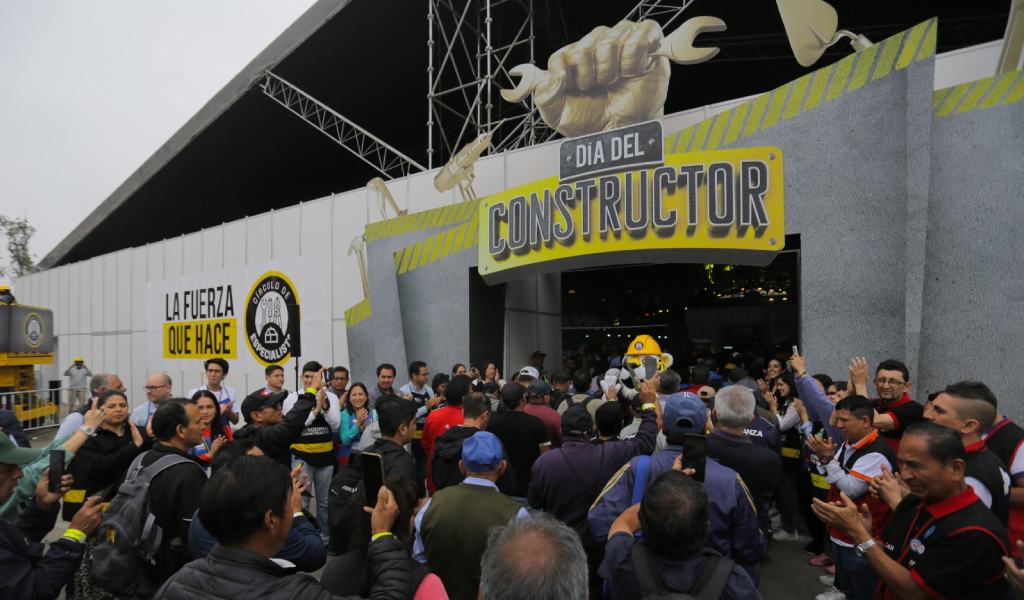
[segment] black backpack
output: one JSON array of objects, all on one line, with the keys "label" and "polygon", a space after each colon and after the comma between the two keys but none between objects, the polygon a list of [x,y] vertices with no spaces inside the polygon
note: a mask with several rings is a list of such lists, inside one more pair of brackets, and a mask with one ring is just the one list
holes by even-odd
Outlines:
[{"label": "black backpack", "polygon": [[334,477],[331,483],[329,495],[327,524],[329,528],[332,551],[342,554],[357,549],[364,549],[368,546],[370,534],[369,515],[364,512],[365,495],[361,462],[359,454],[354,454],[349,463],[341,468]]},{"label": "black backpack", "polygon": [[145,583],[144,575],[154,563],[154,558],[163,540],[163,531],[156,523],[152,511],[149,493],[151,481],[163,471],[179,464],[192,464],[198,469],[203,469],[198,463],[186,457],[172,454],[162,457],[146,468],[141,465],[142,458],[149,453],[143,453],[132,462],[128,469],[126,477],[106,511],[97,532],[97,543],[91,554],[91,578],[104,590],[122,596],[131,596]]},{"label": "black backpack", "polygon": [[635,575],[643,600],[718,600],[722,596],[730,577],[735,562],[716,554],[706,557],[697,574],[696,580],[687,593],[673,591],[667,587],[661,574],[660,568],[653,554],[641,540],[632,545],[631,555]]}]

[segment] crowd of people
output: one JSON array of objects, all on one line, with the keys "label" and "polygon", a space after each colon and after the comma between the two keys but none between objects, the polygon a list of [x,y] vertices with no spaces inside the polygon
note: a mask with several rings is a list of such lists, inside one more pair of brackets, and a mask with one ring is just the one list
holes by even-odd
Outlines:
[{"label": "crowd of people", "polygon": [[843,381],[810,372],[807,360],[798,354],[749,361],[738,353],[721,362],[702,360],[680,370],[623,370],[572,356],[558,373],[547,374],[541,351],[505,382],[493,361],[479,368],[458,364],[433,377],[426,362],[414,360],[402,374],[392,363],[377,366],[375,382],[352,382],[347,367],[305,362],[298,391],[286,389],[283,366],[267,366],[265,386],[244,396],[225,384],[231,365],[219,357],[204,362],[206,384],[178,396],[167,373],[151,373],[134,411],[121,379],[114,373],[89,374],[87,389],[46,448],[30,448],[15,420],[0,416],[0,598],[161,599],[226,598],[525,599],[758,598],[761,569],[772,546],[799,544],[824,586],[816,599],[1024,597],[1024,575],[1019,562],[1024,545],[1024,430],[1004,415],[993,392],[981,381],[956,381],[919,403],[911,397],[912,375],[900,360],[883,360],[872,369],[864,357],[854,357]]}]

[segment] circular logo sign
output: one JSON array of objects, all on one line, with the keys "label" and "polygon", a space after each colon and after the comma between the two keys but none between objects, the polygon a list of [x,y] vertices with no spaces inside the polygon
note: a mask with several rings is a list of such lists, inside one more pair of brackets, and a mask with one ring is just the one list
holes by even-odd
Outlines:
[{"label": "circular logo sign", "polygon": [[257,280],[247,296],[245,315],[245,330],[247,343],[255,358],[264,365],[283,362],[289,358],[292,348],[292,341],[289,326],[288,305],[299,303],[294,285],[284,274],[272,271],[264,274]]},{"label": "circular logo sign", "polygon": [[24,337],[27,344],[33,348],[38,348],[42,343],[44,335],[43,321],[40,315],[34,312],[28,314],[25,319],[24,326]]}]

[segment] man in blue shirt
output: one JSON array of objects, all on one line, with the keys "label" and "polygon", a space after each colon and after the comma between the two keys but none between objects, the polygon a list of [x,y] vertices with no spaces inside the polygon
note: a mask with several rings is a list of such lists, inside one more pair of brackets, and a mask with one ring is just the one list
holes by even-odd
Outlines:
[{"label": "man in blue shirt", "polygon": [[131,421],[141,428],[147,428],[150,420],[161,404],[172,397],[172,380],[166,372],[157,372],[150,375],[147,379],[144,389],[148,401],[134,408],[130,416]]},{"label": "man in blue shirt", "polygon": [[[664,472],[670,470],[675,459],[682,454],[683,437],[687,434],[704,434],[708,413],[704,404],[694,394],[679,394],[667,397],[663,410],[663,431],[668,443],[666,448],[649,457],[639,456],[630,460],[609,482],[590,510],[588,518],[592,534],[599,539],[607,538],[614,520],[635,503],[634,485],[646,486]],[[765,550],[765,540],[760,529],[754,503],[741,478],[735,471],[722,465],[712,458],[706,458],[704,488],[711,501],[709,506],[710,528],[706,545],[743,566],[757,581],[759,564]],[[638,483],[638,472],[643,480]]]},{"label": "man in blue shirt", "polygon": [[[724,559],[713,550],[703,547],[708,531],[709,514],[707,497],[702,486],[680,471],[670,470],[659,475],[648,488],[641,503],[630,507],[613,522],[600,574],[607,581],[610,600],[639,600],[644,597],[667,597],[668,592],[687,593],[695,597],[710,597],[734,600],[761,598],[756,586],[744,569],[732,561]],[[699,590],[694,585],[706,571],[713,574]],[[638,541],[634,535],[643,531],[643,541]]]}]

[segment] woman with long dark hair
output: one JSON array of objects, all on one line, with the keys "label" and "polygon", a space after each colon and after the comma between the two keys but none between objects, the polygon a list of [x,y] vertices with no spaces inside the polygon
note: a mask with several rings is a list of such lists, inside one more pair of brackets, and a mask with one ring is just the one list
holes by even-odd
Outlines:
[{"label": "woman with long dark hair", "polygon": [[74,476],[74,487],[65,494],[62,517],[69,522],[89,496],[102,495],[105,502],[112,499],[124,478],[129,466],[145,445],[145,439],[135,424],[129,421],[129,404],[123,391],[109,390],[98,396],[97,405],[102,414],[102,424],[77,452],[74,458],[68,465],[68,471]]},{"label": "woman with long dark hair", "polygon": [[341,414],[341,423],[340,440],[341,444],[339,461],[342,465],[347,464],[352,454],[359,450],[358,443],[365,429],[377,419],[376,413],[367,406],[369,395],[366,386],[360,382],[356,382],[350,385],[348,393],[348,400]]},{"label": "woman with long dark hair", "polygon": [[220,410],[220,405],[214,393],[205,389],[196,391],[191,398],[198,408],[200,416],[200,423],[204,426],[202,442],[190,450],[190,454],[205,465],[209,465],[220,448],[225,443],[233,440],[233,431],[230,426],[225,423]]}]

